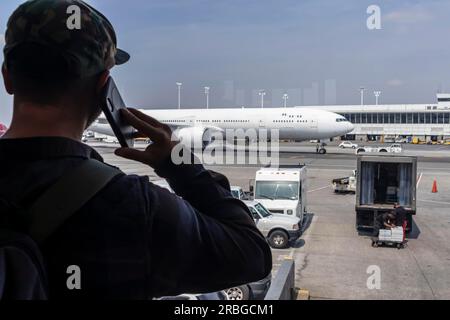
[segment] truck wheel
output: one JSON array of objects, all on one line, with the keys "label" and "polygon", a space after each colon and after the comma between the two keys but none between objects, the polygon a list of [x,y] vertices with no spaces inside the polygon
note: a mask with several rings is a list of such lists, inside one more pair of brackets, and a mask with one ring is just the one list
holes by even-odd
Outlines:
[{"label": "truck wheel", "polygon": [[378,152],[387,152],[387,150],[386,149],[382,149]]},{"label": "truck wheel", "polygon": [[225,291],[227,295],[229,300],[249,300],[250,296],[250,291],[247,285],[244,285],[242,286],[230,288],[226,290]]},{"label": "truck wheel", "polygon": [[282,249],[287,247],[289,238],[287,233],[283,231],[279,230],[276,230],[271,233],[269,237],[269,244],[274,248],[278,249]]},{"label": "truck wheel", "polygon": [[319,154],[323,154],[322,155],[326,154],[327,150],[326,152],[326,149],[320,149],[319,152]]}]

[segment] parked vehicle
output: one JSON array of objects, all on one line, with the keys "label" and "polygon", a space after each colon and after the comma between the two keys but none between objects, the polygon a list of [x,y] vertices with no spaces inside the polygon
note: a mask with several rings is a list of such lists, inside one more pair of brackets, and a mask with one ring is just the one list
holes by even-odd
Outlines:
[{"label": "parked vehicle", "polygon": [[342,178],[333,179],[332,181],[334,192],[337,193],[350,192],[355,193],[356,191],[356,170],[353,170],[351,176]]},{"label": "parked vehicle", "polygon": [[417,137],[413,137],[412,142],[410,143],[415,144],[420,144],[422,141]]},{"label": "parked vehicle", "polygon": [[250,191],[254,191],[254,199],[264,205],[271,213],[288,215],[298,217],[302,222],[305,213],[307,212],[307,193],[306,189],[307,181],[307,171],[305,166],[301,165],[293,166],[281,166],[278,168],[262,168],[256,172],[255,179],[255,186],[250,186]]},{"label": "parked vehicle", "polygon": [[272,278],[272,274],[270,274],[266,277],[258,281],[252,283],[246,284],[236,287],[234,287],[224,290],[227,295],[228,300],[263,300],[267,293],[270,287]]},{"label": "parked vehicle", "polygon": [[395,139],[395,143],[408,143],[411,141],[407,138],[401,137],[399,137]]},{"label": "parked vehicle", "polygon": [[222,290],[217,292],[198,294],[182,294],[175,296],[164,296],[156,299],[159,300],[229,300],[226,292]]},{"label": "parked vehicle", "polygon": [[244,192],[242,188],[238,186],[231,186],[231,192],[233,197],[242,200],[247,200],[247,196]]},{"label": "parked vehicle", "polygon": [[298,217],[279,214],[273,214],[260,203],[256,201],[243,201],[248,207],[255,221],[257,227],[268,240],[271,247],[279,249],[288,247],[290,241],[295,241],[301,236],[301,221]]},{"label": "parked vehicle", "polygon": [[401,153],[403,150],[402,145],[398,143],[394,143],[389,146],[384,146],[380,147],[376,146],[372,147],[373,146],[366,146],[360,147],[356,149],[356,154],[365,153]]},{"label": "parked vehicle", "polygon": [[339,143],[339,148],[346,149],[344,148],[349,148],[354,149],[358,148],[358,144],[353,143],[349,141],[343,141],[340,145]]},{"label": "parked vehicle", "polygon": [[376,155],[369,155],[359,156],[357,162],[356,209],[356,226],[358,229],[367,228],[373,228],[377,220],[379,215],[392,211],[396,203],[404,207],[407,213],[405,218],[407,222],[406,231],[409,232],[412,227],[412,215],[416,215],[416,190],[417,168],[417,158],[386,154],[380,154]]}]

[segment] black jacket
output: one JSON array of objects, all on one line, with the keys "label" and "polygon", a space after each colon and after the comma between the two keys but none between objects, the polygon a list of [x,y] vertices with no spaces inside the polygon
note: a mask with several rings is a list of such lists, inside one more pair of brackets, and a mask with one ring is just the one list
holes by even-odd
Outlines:
[{"label": "black jacket", "polygon": [[[210,292],[261,279],[270,273],[272,262],[271,253],[265,239],[257,229],[245,204],[231,197],[228,180],[224,176],[205,170],[202,165],[175,165],[168,160],[155,170],[158,175],[167,179],[176,195],[151,183],[147,177],[123,174],[114,179],[79,211],[63,224],[41,247],[47,265],[50,293],[50,298],[109,298],[142,299],[184,293]],[[88,146],[70,139],[54,137],[20,139],[0,139],[0,211],[9,212],[30,206],[56,179],[85,159],[92,158],[103,161],[100,155]],[[81,268],[81,290],[68,290],[66,283],[68,277],[67,268],[75,264]]]}]

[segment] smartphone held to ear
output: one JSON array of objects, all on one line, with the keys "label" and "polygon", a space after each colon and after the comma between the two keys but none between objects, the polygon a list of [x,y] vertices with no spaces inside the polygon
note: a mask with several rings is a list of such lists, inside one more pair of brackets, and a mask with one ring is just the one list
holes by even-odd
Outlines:
[{"label": "smartphone held to ear", "polygon": [[109,78],[105,86],[103,96],[101,108],[117,139],[122,147],[133,147],[134,143],[133,135],[135,131],[133,127],[124,122],[124,120],[120,110],[127,108],[124,102],[112,77]]}]

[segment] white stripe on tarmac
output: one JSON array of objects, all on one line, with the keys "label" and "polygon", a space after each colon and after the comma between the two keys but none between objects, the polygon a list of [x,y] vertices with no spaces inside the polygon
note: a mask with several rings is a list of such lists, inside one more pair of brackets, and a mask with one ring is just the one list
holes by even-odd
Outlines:
[{"label": "white stripe on tarmac", "polygon": [[417,189],[421,181],[423,174],[422,172],[421,172],[417,181],[416,188]]},{"label": "white stripe on tarmac", "polygon": [[450,205],[450,202],[437,201],[429,200],[420,200],[420,199],[417,201],[426,202],[440,204],[446,205]]},{"label": "white stripe on tarmac", "polygon": [[310,193],[322,190],[327,188],[332,187],[332,185],[329,185],[316,189],[308,191],[308,193]]}]

